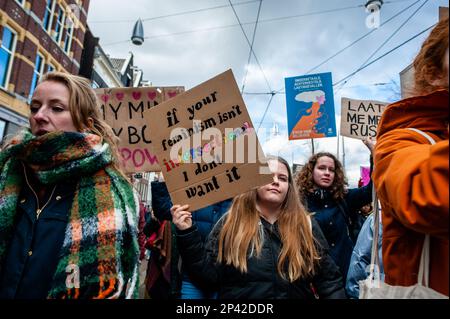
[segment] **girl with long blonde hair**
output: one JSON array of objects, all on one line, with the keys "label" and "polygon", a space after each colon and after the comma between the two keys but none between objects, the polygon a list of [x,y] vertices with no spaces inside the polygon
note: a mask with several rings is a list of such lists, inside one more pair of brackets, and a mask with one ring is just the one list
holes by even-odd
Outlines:
[{"label": "girl with long blonde hair", "polygon": [[345,297],[342,284],[342,278],[337,267],[327,253],[328,247],[319,227],[308,215],[301,203],[287,162],[281,158],[270,157],[268,162],[273,175],[273,182],[236,197],[228,213],[222,217],[211,232],[205,247],[203,247],[196,226],[192,224],[191,214],[186,206],[174,205],[171,210],[174,223],[178,230],[177,234],[179,249],[182,259],[192,278],[201,286],[218,290],[220,298],[340,298]]}]

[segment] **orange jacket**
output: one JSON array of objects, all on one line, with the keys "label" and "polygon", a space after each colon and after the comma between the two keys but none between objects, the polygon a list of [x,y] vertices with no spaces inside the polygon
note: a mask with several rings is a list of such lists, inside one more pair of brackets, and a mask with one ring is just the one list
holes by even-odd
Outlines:
[{"label": "orange jacket", "polygon": [[[449,111],[448,90],[439,90],[428,95],[409,98],[390,105],[385,110],[378,128],[377,141],[375,149],[373,180],[382,206],[383,242],[382,249],[386,283],[393,285],[407,286],[416,284],[418,280],[417,276],[424,237],[424,233],[431,235],[430,269],[430,287],[449,296],[449,133],[448,129]],[[432,146],[424,136],[405,128],[415,128],[429,134],[437,143]]]}]

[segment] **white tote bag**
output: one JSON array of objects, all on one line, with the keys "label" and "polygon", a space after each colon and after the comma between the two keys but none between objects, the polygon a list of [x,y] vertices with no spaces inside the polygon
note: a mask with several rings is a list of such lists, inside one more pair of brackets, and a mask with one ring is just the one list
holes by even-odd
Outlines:
[{"label": "white tote bag", "polygon": [[[362,299],[449,299],[449,297],[429,288],[429,268],[430,236],[426,234],[423,246],[420,262],[418,277],[418,283],[412,286],[394,286],[386,284],[380,280],[380,271],[378,256],[378,231],[380,226],[379,217],[379,202],[375,190],[373,186],[374,212],[374,235],[372,245],[370,272],[368,278],[359,282],[360,292],[359,298]],[[424,136],[429,140],[432,145],[436,142],[427,134],[417,129],[409,128],[412,130]]]}]

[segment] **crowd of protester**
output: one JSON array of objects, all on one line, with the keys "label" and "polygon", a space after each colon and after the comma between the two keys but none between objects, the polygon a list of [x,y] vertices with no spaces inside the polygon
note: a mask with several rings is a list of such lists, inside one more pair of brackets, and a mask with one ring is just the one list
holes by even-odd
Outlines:
[{"label": "crowd of protester", "polygon": [[30,127],[4,142],[0,155],[0,299],[87,298],[215,299],[324,298],[359,298],[359,281],[367,278],[374,237],[373,193],[377,193],[381,204],[378,252],[383,280],[390,285],[409,286],[418,282],[419,261],[425,236],[430,236],[430,288],[449,296],[448,266],[449,178],[448,18],[436,24],[414,61],[415,81],[413,96],[389,105],[384,112],[378,128],[376,141],[370,138],[365,140],[371,165],[371,180],[367,185],[349,189],[343,166],[334,154],[327,152],[313,154],[294,177],[284,158],[267,156],[272,178],[271,183],[193,212],[183,203],[173,203],[162,175],[151,183],[151,207],[141,201],[120,164],[116,138],[112,130],[100,117],[95,94],[88,80],[73,75],[51,72],[42,77],[30,102]]}]

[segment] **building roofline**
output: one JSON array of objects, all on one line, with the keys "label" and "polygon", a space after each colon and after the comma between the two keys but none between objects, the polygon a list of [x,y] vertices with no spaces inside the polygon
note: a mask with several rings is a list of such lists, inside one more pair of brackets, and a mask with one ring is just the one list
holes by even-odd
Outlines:
[{"label": "building roofline", "polygon": [[123,76],[124,75],[128,66],[131,62],[131,60],[133,57],[133,53],[131,52],[130,51],[128,56],[125,60],[124,65],[123,63],[122,68],[120,72]]}]

